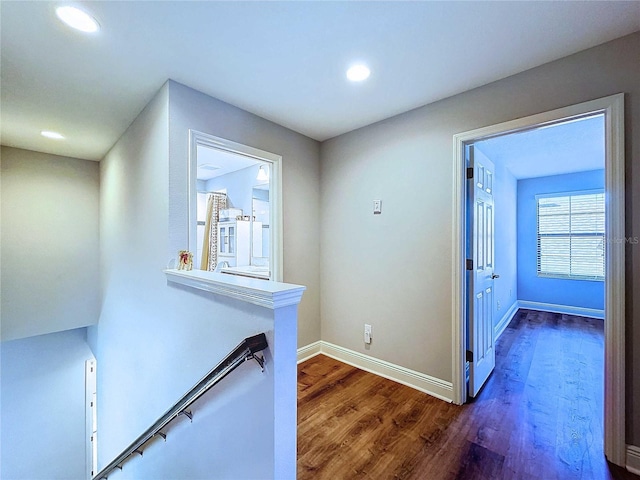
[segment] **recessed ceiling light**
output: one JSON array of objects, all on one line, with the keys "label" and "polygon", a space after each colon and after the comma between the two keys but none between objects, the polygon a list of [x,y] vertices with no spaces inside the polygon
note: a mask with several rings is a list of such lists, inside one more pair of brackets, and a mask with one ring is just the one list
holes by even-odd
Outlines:
[{"label": "recessed ceiling light", "polygon": [[59,19],[71,27],[86,33],[92,33],[99,30],[99,24],[92,16],[81,10],[75,7],[69,6],[61,6],[56,9],[56,13]]},{"label": "recessed ceiling light", "polygon": [[366,79],[370,76],[370,69],[366,66],[362,64],[358,64],[351,67],[347,70],[347,78],[352,81],[357,82],[362,81]]},{"label": "recessed ceiling light", "polygon": [[57,132],[53,131],[41,131],[41,135],[48,138],[52,139],[61,140],[66,138],[61,134]]}]

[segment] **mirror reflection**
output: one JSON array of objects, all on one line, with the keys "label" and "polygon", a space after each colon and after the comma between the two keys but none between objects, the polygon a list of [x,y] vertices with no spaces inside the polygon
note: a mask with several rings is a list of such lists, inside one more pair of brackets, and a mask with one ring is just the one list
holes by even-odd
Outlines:
[{"label": "mirror reflection", "polygon": [[270,200],[270,163],[253,157],[205,145],[198,145],[196,151],[197,168],[196,193],[196,216],[197,220],[196,235],[197,247],[194,263],[194,268],[211,271],[269,279],[270,275],[270,245],[271,241],[270,222],[271,215]]}]

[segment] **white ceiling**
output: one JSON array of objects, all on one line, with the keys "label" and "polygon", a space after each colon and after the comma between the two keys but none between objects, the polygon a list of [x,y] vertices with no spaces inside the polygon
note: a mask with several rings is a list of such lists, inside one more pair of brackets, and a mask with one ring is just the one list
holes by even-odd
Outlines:
[{"label": "white ceiling", "polygon": [[[197,172],[197,180],[206,180],[217,177],[259,164],[263,162],[247,156],[219,149],[201,145],[198,145],[196,150]],[[204,168],[202,167],[208,165],[217,168],[214,170]]]},{"label": "white ceiling", "polygon": [[518,179],[532,178],[591,170],[604,169],[605,145],[604,118],[602,114],[597,116],[519,132],[493,138],[476,143],[476,147],[497,165],[503,165]]},{"label": "white ceiling", "polygon": [[[246,2],[127,1],[77,2],[96,17],[103,28],[98,34],[87,35],[70,30],[56,19],[54,9],[60,2],[0,1],[1,53],[1,142],[5,145],[95,160],[100,160],[166,80],[170,78],[318,140],[322,140],[640,30],[640,2],[602,1],[403,2],[329,1]],[[345,68],[355,61],[365,61],[373,70],[369,81],[353,85],[345,79]],[[64,141],[47,140],[38,135],[42,129],[58,130],[68,138]]]}]

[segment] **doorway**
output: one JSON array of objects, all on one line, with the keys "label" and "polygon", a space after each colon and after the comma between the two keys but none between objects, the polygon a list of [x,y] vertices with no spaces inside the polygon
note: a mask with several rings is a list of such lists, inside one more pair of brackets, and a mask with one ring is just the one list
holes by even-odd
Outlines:
[{"label": "doorway", "polygon": [[616,240],[625,238],[624,223],[624,182],[623,95],[619,94],[573,106],[459,134],[454,136],[454,206],[453,303],[452,307],[453,329],[453,384],[454,402],[460,404],[467,400],[465,364],[468,338],[465,322],[468,307],[467,298],[466,267],[467,177],[465,152],[470,144],[511,133],[549,126],[570,119],[576,120],[600,114],[604,116],[605,128],[605,194],[607,201],[605,228],[605,348],[604,451],[609,460],[618,465],[624,465],[626,451],[624,421],[625,412],[624,375],[624,243]]}]

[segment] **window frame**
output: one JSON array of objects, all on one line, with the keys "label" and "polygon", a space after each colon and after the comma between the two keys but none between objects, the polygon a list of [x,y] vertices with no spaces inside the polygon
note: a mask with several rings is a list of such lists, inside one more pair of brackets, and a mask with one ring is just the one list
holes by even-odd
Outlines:
[{"label": "window frame", "polygon": [[266,163],[269,167],[270,217],[270,245],[269,258],[270,274],[269,281],[283,282],[284,263],[283,246],[283,196],[282,192],[283,184],[282,178],[283,156],[273,153],[192,129],[189,129],[188,190],[187,242],[191,252],[197,252],[197,155],[198,145],[254,158],[259,161]]},{"label": "window frame", "polygon": [[[551,198],[563,198],[568,197],[570,206],[572,197],[602,194],[603,212],[606,222],[606,201],[604,188],[595,189],[539,194],[535,196],[536,212],[536,273],[538,277],[571,280],[595,281],[604,282],[606,270],[605,260],[606,242],[605,236],[606,232],[606,224],[603,222],[601,231],[596,231],[575,233],[571,232],[571,223],[573,219],[573,214],[570,207],[569,214],[569,229],[567,233],[545,234],[541,234],[540,229],[540,200]],[[573,245],[572,238],[581,237],[592,237],[597,236],[602,237],[602,247],[601,251],[602,261],[602,275],[584,275],[571,273],[572,265]],[[542,256],[541,247],[541,238],[554,236],[569,236],[569,252],[568,273],[546,272],[541,271]]]}]

